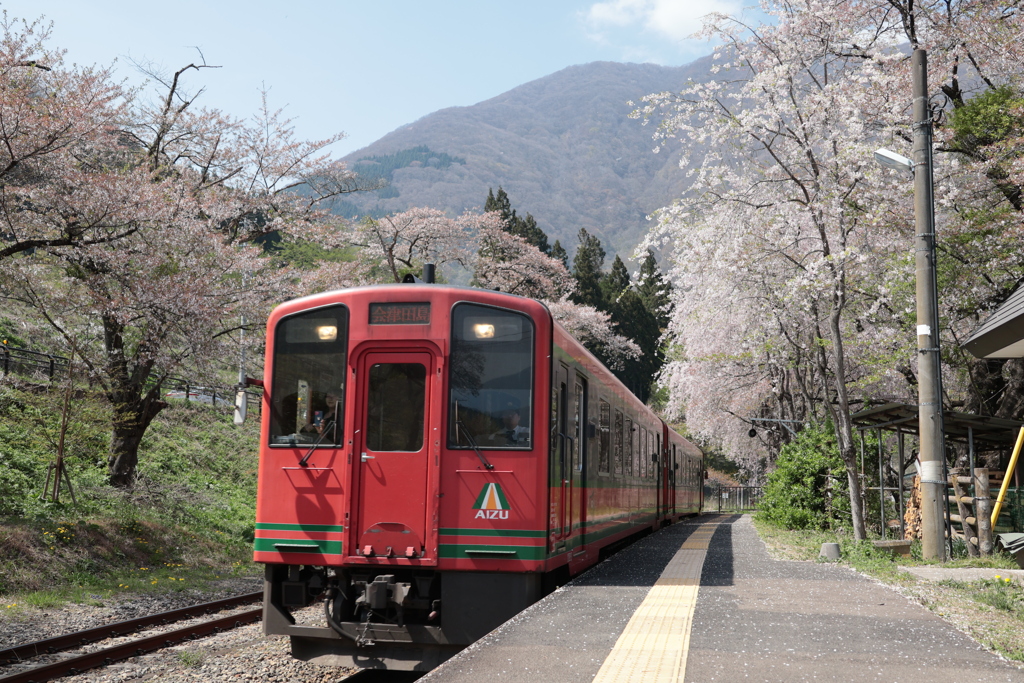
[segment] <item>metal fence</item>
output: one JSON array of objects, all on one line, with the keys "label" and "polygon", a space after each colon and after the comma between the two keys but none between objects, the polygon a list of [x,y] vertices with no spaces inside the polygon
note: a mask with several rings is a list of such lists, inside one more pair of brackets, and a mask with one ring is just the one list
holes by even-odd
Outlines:
[{"label": "metal fence", "polygon": [[45,377],[52,379],[56,376],[61,376],[66,373],[69,359],[61,357],[8,346],[4,343],[0,348],[0,367],[5,375],[16,374],[33,377]]},{"label": "metal fence", "polygon": [[[61,378],[66,376],[70,360],[63,357],[0,344],[0,371],[6,376],[14,374],[39,380]],[[229,409],[233,409],[237,386],[201,384],[183,378],[167,377],[161,382],[165,398],[178,399],[198,402]],[[248,408],[258,413],[261,407],[262,390],[250,387],[246,391]]]},{"label": "metal fence", "polygon": [[710,487],[705,490],[705,500],[704,511],[709,512],[739,512],[757,510],[762,493],[762,487],[750,486],[732,486],[730,487]]}]

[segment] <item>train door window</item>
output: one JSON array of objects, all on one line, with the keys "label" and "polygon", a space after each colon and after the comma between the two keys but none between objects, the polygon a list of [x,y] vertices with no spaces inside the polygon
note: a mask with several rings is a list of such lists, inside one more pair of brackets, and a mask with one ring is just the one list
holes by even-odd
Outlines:
[{"label": "train door window", "polygon": [[534,326],[527,315],[507,310],[461,302],[452,308],[451,350],[449,369],[449,448],[498,448],[531,449]]},{"label": "train door window", "polygon": [[638,461],[639,469],[636,475],[642,479],[647,477],[646,455],[647,449],[647,432],[644,427],[640,427],[640,451]]},{"label": "train door window", "polygon": [[658,479],[664,464],[664,454],[662,446],[662,434],[656,434],[655,438],[656,448],[652,457],[652,465],[654,466],[652,469],[652,479]]},{"label": "train door window", "polygon": [[560,406],[564,401],[565,383],[555,381],[553,386],[551,399],[550,450],[551,482],[562,478],[559,467],[561,442],[558,435],[562,432],[560,421],[564,409]]},{"label": "train door window", "polygon": [[615,411],[614,434],[614,452],[613,473],[619,475],[623,474],[623,437],[624,421],[622,412],[618,410]]},{"label": "train door window", "polygon": [[573,456],[573,466],[576,471],[582,472],[584,465],[582,455],[587,449],[585,425],[586,414],[585,397],[585,392],[584,387],[578,375],[575,385],[574,400],[574,429],[573,427],[575,446]]},{"label": "train door window", "polygon": [[334,446],[342,442],[345,394],[348,309],[343,304],[317,309],[283,318],[275,326],[271,382],[269,438],[272,446],[292,446],[319,442],[320,446]]},{"label": "train door window", "polygon": [[611,407],[609,403],[603,399],[599,399],[599,473],[609,474],[611,470],[611,448],[612,444],[611,421]]},{"label": "train door window", "polygon": [[383,452],[403,451],[408,452],[420,451],[423,446],[426,367],[419,363],[379,363],[370,368],[368,382],[366,437],[368,450]]},{"label": "train door window", "polygon": [[634,477],[638,477],[640,472],[639,467],[640,439],[640,435],[639,426],[631,419],[630,424],[631,455],[630,474]]},{"label": "train door window", "polygon": [[646,453],[645,452],[646,470],[648,479],[654,479],[654,474],[655,466],[651,455],[656,452],[655,435],[653,432],[649,432],[648,437],[648,447]]},{"label": "train door window", "polygon": [[645,479],[650,479],[650,471],[653,469],[650,465],[650,454],[652,443],[655,437],[650,432],[644,429],[643,436],[643,475]]}]

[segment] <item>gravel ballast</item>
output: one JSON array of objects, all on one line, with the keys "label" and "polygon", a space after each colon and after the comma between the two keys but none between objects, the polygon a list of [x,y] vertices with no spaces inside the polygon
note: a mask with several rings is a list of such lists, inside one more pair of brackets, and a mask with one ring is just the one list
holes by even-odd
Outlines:
[{"label": "gravel ballast", "polygon": [[[72,683],[158,680],[162,683],[193,683],[197,681],[300,681],[304,683],[324,683],[345,680],[354,670],[324,667],[297,661],[290,656],[288,637],[262,635],[262,623],[255,623],[116,663],[108,667],[60,679]],[[97,602],[93,605],[68,604],[58,608],[0,610],[0,649],[112,623],[255,591],[262,590],[262,579],[244,578],[218,581],[209,589],[162,593],[122,595],[111,598],[92,596]],[[164,626],[152,627],[123,638],[112,639],[52,656],[38,657],[21,664],[0,667],[0,678],[36,666],[76,654],[80,654],[145,635],[151,635],[185,626],[189,620]],[[296,615],[299,621],[315,620],[319,607],[315,605]],[[252,604],[191,621],[198,622],[210,618],[252,609]]]}]

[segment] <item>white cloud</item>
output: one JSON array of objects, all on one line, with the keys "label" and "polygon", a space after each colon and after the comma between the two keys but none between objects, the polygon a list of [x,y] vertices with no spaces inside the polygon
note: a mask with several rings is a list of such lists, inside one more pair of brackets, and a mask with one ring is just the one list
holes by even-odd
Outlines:
[{"label": "white cloud", "polygon": [[584,14],[584,20],[592,38],[608,41],[607,30],[640,27],[646,32],[654,34],[661,38],[676,42],[688,39],[702,27],[702,17],[715,12],[736,15],[742,10],[742,3],[735,0],[607,0],[592,4]]},{"label": "white cloud", "polygon": [[587,22],[596,27],[609,25],[616,26],[626,26],[634,23],[643,18],[648,8],[652,4],[651,0],[612,0],[604,2],[598,2],[592,5],[586,13]]}]

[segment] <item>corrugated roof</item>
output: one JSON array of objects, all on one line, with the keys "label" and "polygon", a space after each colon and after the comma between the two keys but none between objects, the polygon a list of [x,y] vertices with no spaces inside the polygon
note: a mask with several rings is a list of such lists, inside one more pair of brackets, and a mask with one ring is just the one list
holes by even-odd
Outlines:
[{"label": "corrugated roof", "polygon": [[[1024,422],[1001,418],[982,416],[948,410],[943,412],[943,417],[946,440],[967,442],[969,427],[973,432],[973,438],[976,446],[1004,447],[1013,445]],[[860,429],[879,428],[891,431],[901,430],[906,433],[918,434],[919,407],[915,404],[888,403],[855,413],[851,417],[855,425]]]},{"label": "corrugated roof", "polygon": [[1013,358],[1024,357],[1024,304],[1024,287],[1020,287],[1002,304],[995,309],[991,316],[980,325],[962,345],[974,356],[980,358]]}]

